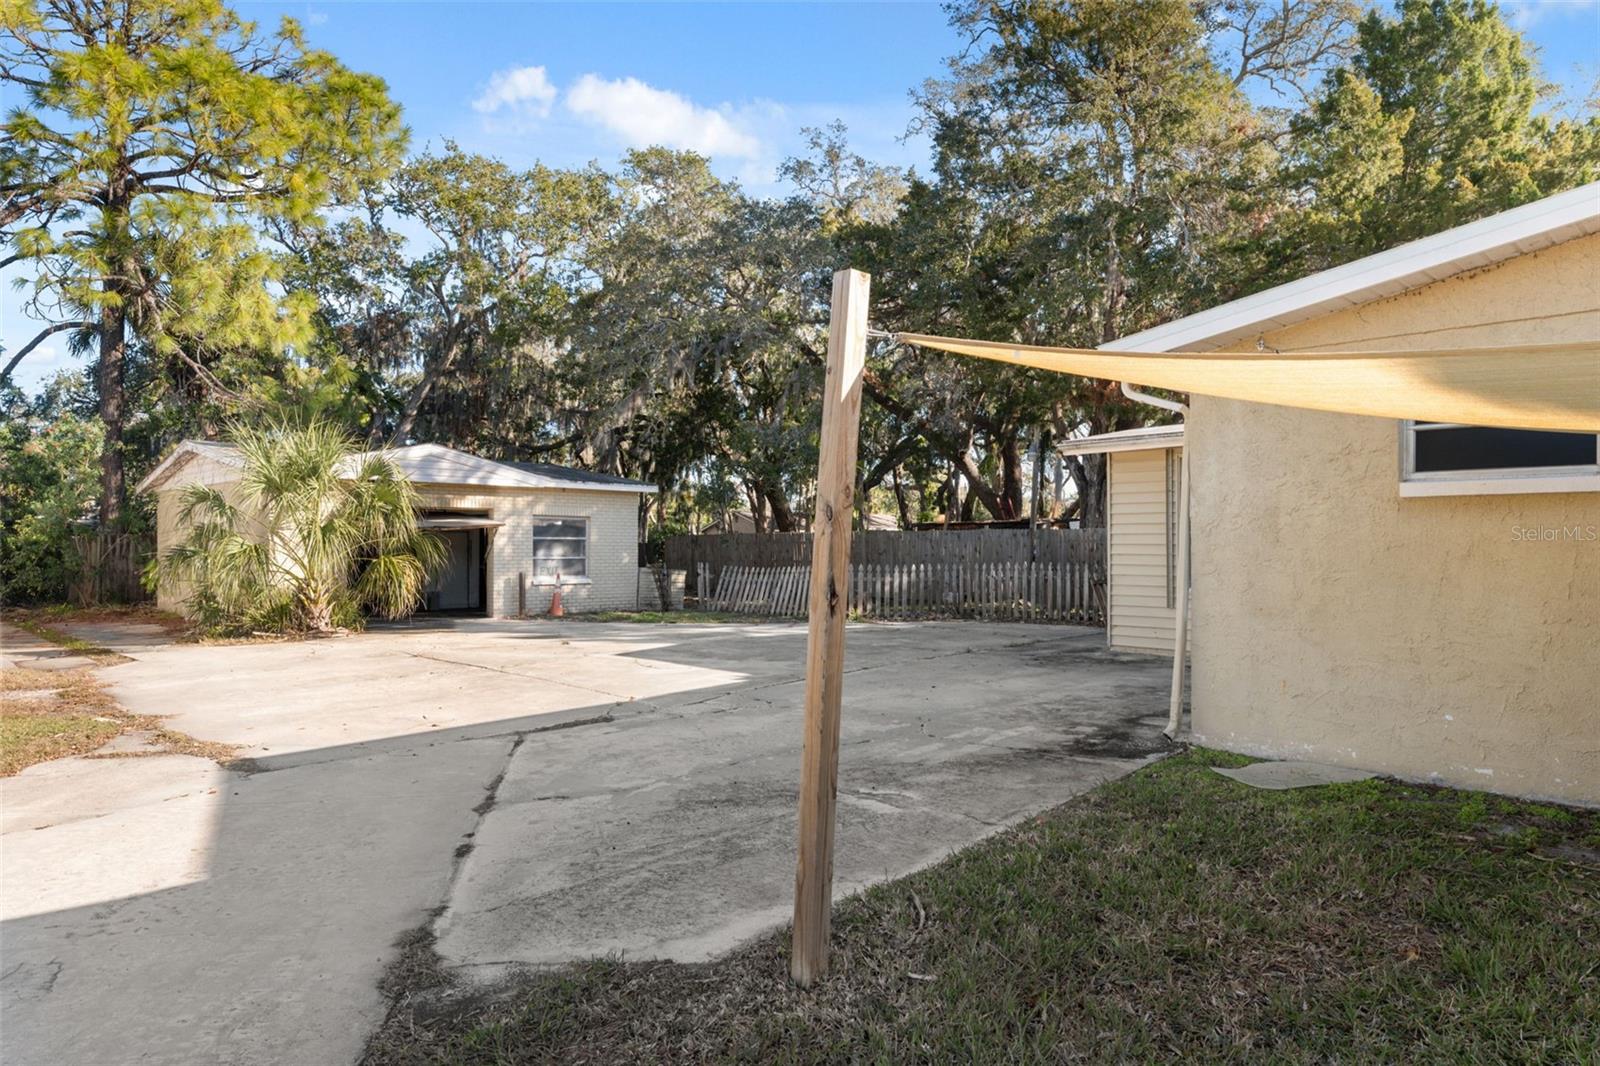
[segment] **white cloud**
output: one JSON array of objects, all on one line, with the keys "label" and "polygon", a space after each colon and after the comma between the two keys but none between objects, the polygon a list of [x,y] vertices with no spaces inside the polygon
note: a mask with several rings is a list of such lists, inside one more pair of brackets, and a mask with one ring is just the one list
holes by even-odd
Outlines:
[{"label": "white cloud", "polygon": [[1596,7],[1596,0],[1509,0],[1502,7],[1509,9],[1510,19],[1513,25],[1520,29],[1526,29],[1544,20],[1548,16],[1562,16],[1590,12]]},{"label": "white cloud", "polygon": [[27,355],[13,373],[13,383],[26,393],[35,394],[60,373],[81,368],[81,360],[72,356],[63,348],[50,343],[44,343]]},{"label": "white cloud", "polygon": [[508,108],[533,111],[542,117],[548,115],[557,95],[557,88],[550,82],[545,66],[527,66],[497,72],[492,76],[486,89],[472,104],[473,109],[481,113],[490,114]]},{"label": "white cloud", "polygon": [[563,106],[575,116],[606,129],[632,147],[659,145],[714,156],[753,159],[764,154],[760,139],[740,126],[728,111],[698,106],[679,94],[653,87],[633,77],[609,80],[588,73],[577,80],[566,93]]}]

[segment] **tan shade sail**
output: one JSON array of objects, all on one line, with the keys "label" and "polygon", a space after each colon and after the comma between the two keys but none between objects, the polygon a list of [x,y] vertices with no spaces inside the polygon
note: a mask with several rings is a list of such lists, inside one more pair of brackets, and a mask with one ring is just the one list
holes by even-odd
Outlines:
[{"label": "tan shade sail", "polygon": [[1559,431],[1600,432],[1600,343],[1386,352],[1152,353],[1032,346],[904,333],[895,335],[903,343],[1057,372],[1247,401],[1378,417]]}]

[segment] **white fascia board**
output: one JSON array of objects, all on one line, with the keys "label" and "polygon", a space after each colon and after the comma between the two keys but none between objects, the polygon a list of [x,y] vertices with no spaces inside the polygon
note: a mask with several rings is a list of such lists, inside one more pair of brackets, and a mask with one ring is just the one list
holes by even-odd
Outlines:
[{"label": "white fascia board", "polygon": [[182,440],[171,453],[134,486],[134,493],[139,494],[159,488],[186,465],[191,458],[207,459],[224,465],[242,468],[242,463],[232,447],[212,445],[208,442],[198,442],[190,440]]},{"label": "white fascia board", "polygon": [[392,456],[415,484],[439,487],[468,486],[514,489],[569,490],[654,494],[659,490],[653,485],[645,487],[609,482],[589,482],[550,478],[437,444],[423,444],[395,450]]},{"label": "white fascia board", "polygon": [[1145,429],[1116,432],[1066,440],[1053,445],[1053,449],[1057,454],[1066,455],[1096,454],[1148,450],[1161,450],[1183,447],[1185,429],[1180,425],[1172,426],[1152,427],[1161,432],[1152,432]]},{"label": "white fascia board", "polygon": [[582,482],[550,479],[519,471],[520,479],[515,481],[499,479],[489,480],[477,479],[473,480],[457,479],[442,481],[429,478],[411,477],[412,482],[420,486],[441,488],[460,487],[475,487],[520,490],[573,490],[591,492],[615,492],[633,494],[655,494],[660,491],[656,485],[634,485],[594,482]]}]

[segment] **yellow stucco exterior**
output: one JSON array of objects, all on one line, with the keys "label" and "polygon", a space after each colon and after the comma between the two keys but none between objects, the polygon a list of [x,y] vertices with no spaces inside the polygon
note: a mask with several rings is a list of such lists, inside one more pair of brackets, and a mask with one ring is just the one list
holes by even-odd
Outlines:
[{"label": "yellow stucco exterior", "polygon": [[[1310,759],[1465,787],[1600,805],[1600,492],[1402,498],[1399,489],[1399,425],[1394,421],[1196,397],[1186,429],[1192,480],[1192,726],[1196,742],[1255,755]],[[1264,335],[1274,348],[1390,350],[1595,340],[1600,337],[1600,236],[1590,236]],[[1253,350],[1253,334],[1221,347]]]}]

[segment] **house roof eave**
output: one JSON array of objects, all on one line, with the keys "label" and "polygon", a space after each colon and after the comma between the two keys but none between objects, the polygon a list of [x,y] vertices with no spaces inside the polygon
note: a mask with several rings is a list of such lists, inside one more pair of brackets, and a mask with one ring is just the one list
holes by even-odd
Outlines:
[{"label": "house roof eave", "polygon": [[1600,182],[1594,182],[1251,295],[1100,345],[1107,350],[1148,352],[1217,350],[1228,343],[1302,322],[1331,312],[1382,299],[1600,231]]}]

